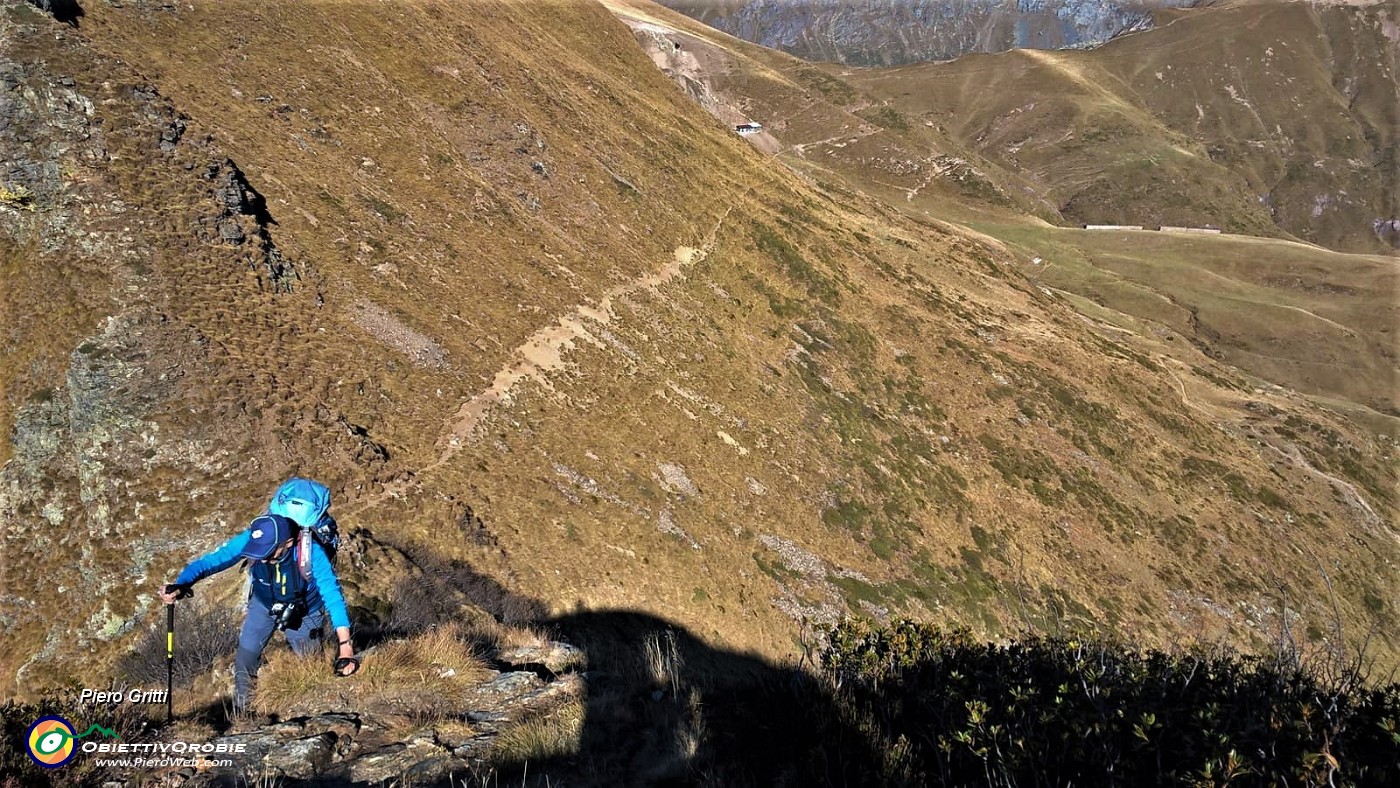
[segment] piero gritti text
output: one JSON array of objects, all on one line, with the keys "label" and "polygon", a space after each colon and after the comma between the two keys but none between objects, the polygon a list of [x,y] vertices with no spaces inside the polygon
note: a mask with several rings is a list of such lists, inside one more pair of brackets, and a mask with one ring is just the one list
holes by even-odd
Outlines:
[{"label": "piero gritti text", "polygon": [[168,699],[168,692],[164,690],[145,690],[138,688],[126,690],[99,690],[88,688],[83,688],[79,697],[79,703],[105,704],[115,706],[124,703],[136,705],[152,705],[165,704]]}]

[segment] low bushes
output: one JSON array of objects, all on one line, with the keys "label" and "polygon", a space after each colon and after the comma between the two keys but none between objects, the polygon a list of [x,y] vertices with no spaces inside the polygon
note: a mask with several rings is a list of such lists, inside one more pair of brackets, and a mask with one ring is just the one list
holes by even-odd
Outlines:
[{"label": "low bushes", "polygon": [[821,662],[843,714],[868,737],[880,756],[883,782],[909,784],[1065,785],[1070,784],[1166,785],[1247,783],[1302,785],[1400,785],[1400,684],[1367,685],[1356,669],[1320,673],[1293,659],[1266,659],[1229,654],[1140,652],[1114,643],[1035,637],[1005,644],[979,643],[968,636],[902,620],[883,628],[846,621],[830,630]]}]

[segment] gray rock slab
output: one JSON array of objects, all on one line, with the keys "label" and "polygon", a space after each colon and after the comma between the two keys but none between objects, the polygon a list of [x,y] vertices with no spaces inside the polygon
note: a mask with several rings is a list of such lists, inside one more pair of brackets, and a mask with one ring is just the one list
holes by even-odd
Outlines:
[{"label": "gray rock slab", "polygon": [[543,644],[524,646],[501,650],[497,655],[497,659],[508,664],[517,665],[540,664],[557,674],[567,668],[582,665],[584,661],[584,656],[581,650],[569,644],[555,641],[551,641]]},{"label": "gray rock slab", "polygon": [[333,733],[327,732],[316,735],[291,741],[272,750],[264,757],[263,764],[269,772],[297,779],[309,779],[326,771],[330,766],[334,758],[337,736]]}]

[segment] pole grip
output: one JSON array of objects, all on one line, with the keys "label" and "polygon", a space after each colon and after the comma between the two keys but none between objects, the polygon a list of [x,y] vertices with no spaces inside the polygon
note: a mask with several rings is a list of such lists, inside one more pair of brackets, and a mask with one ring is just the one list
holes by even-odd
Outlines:
[{"label": "pole grip", "polygon": [[175,613],[175,605],[171,604],[166,606],[168,611],[167,620],[167,690],[166,694],[167,716],[167,724],[173,720],[173,644]]}]

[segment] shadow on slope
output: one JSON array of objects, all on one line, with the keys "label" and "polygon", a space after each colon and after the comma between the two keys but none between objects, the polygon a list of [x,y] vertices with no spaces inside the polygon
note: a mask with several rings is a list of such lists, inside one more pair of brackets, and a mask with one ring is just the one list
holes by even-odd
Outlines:
[{"label": "shadow on slope", "polygon": [[555,637],[583,651],[583,691],[577,701],[537,710],[503,730],[492,747],[485,773],[475,775],[502,785],[589,785],[654,784],[779,785],[858,784],[878,773],[879,757],[866,736],[845,721],[833,692],[816,673],[800,665],[774,663],[755,654],[718,647],[675,621],[633,610],[578,611],[550,618],[543,602],[511,590],[466,561],[442,559],[420,546],[402,545],[415,570],[396,586],[378,612],[360,609],[362,647],[396,641],[476,616],[477,651],[500,670],[532,670],[548,683],[575,669],[509,662],[506,630]]},{"label": "shadow on slope", "polygon": [[52,14],[56,20],[74,28],[78,28],[78,19],[86,15],[77,0],[30,0],[30,2],[38,8]]},{"label": "shadow on slope", "polygon": [[860,784],[879,775],[879,759],[866,736],[843,719],[835,697],[816,677],[797,666],[775,664],[754,655],[716,647],[674,622],[634,611],[610,610],[568,614],[542,623],[585,651],[590,666],[577,751],[551,753],[535,744],[499,750],[503,757],[497,763],[500,783],[617,785],[622,784],[807,785]]}]

